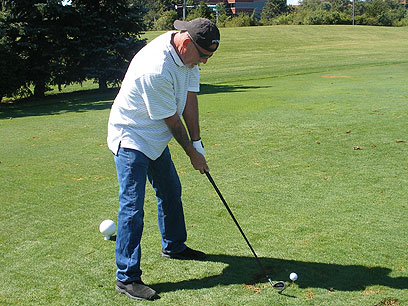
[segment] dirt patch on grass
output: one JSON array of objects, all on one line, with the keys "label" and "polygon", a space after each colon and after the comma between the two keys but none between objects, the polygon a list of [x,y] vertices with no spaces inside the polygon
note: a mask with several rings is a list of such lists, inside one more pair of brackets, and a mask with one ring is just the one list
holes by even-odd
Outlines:
[{"label": "dirt patch on grass", "polygon": [[398,305],[400,304],[398,300],[394,298],[386,298],[384,299],[377,304],[374,305],[376,306],[391,306]]},{"label": "dirt patch on grass", "polygon": [[252,285],[245,285],[244,287],[245,289],[253,291],[255,293],[260,293],[262,289],[266,288],[264,287],[266,286],[261,287],[257,287]]}]

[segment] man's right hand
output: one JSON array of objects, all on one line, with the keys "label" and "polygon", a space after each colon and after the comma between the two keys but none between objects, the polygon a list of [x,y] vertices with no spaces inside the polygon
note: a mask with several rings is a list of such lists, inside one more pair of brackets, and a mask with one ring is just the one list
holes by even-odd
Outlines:
[{"label": "man's right hand", "polygon": [[189,155],[192,166],[193,164],[194,169],[199,170],[201,174],[204,174],[205,172],[209,172],[209,168],[206,162],[206,160],[204,156],[195,149],[193,148],[194,149],[190,151],[188,155]]}]

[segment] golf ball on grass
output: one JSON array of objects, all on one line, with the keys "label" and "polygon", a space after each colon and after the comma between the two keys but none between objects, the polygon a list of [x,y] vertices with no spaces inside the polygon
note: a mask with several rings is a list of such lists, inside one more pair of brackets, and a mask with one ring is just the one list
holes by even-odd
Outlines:
[{"label": "golf ball on grass", "polygon": [[289,277],[291,281],[296,281],[298,279],[298,275],[294,272],[290,273]]},{"label": "golf ball on grass", "polygon": [[104,240],[110,240],[110,238],[116,231],[116,226],[114,222],[114,221],[108,219],[106,220],[105,220],[100,224],[99,229],[103,236],[104,235]]}]

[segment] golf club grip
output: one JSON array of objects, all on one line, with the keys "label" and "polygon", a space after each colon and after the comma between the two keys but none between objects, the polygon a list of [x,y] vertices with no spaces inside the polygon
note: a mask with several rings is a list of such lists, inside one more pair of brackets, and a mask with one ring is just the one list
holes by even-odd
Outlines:
[{"label": "golf club grip", "polygon": [[[209,172],[205,171],[205,173],[209,181],[210,181],[221,200],[232,218],[239,230],[253,254],[262,272],[266,275],[266,273],[265,269],[259,259],[249,241],[245,235],[239,224],[222,195],[215,183]],[[269,278],[268,275],[267,278]]]}]

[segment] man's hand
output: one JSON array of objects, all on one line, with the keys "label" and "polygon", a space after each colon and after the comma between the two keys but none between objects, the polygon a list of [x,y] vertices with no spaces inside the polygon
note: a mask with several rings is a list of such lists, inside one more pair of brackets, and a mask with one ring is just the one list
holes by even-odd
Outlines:
[{"label": "man's hand", "polygon": [[192,166],[193,164],[194,169],[199,170],[201,174],[204,174],[205,172],[209,172],[209,168],[206,162],[206,160],[203,154],[199,153],[194,147],[192,151],[187,153],[189,155]]}]

